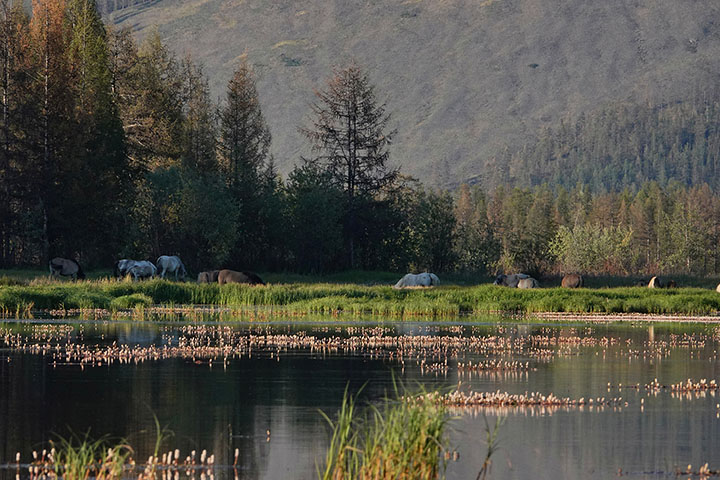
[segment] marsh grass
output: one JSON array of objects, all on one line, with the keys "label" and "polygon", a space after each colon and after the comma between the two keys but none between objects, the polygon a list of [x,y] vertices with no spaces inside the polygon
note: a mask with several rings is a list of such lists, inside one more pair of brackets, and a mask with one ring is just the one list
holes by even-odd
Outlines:
[{"label": "marsh grass", "polygon": [[380,407],[370,406],[363,410],[357,408],[357,397],[350,396],[346,390],[335,422],[321,412],[332,428],[332,437],[326,456],[324,471],[318,470],[318,477],[323,480],[384,479],[436,479],[444,472],[445,462],[442,455],[447,441],[445,431],[449,417],[445,407],[436,405],[421,394],[414,402],[386,399]]},{"label": "marsh grass", "polygon": [[695,315],[717,313],[720,309],[720,294],[712,290],[695,288],[655,289],[628,287],[571,290],[559,288],[545,288],[530,290],[510,289],[487,284],[476,286],[444,286],[428,289],[394,290],[388,285],[313,283],[270,284],[266,286],[199,284],[157,280],[136,282],[102,279],[77,282],[52,282],[45,280],[25,285],[0,285],[0,312],[7,316],[28,316],[32,310],[105,309],[112,311],[143,308],[153,305],[209,305],[229,307],[260,307],[284,314],[371,314],[399,318],[425,317],[449,318],[462,314],[476,314],[504,312],[526,314],[541,312],[678,314]]},{"label": "marsh grass", "polygon": [[86,480],[90,479],[103,480],[114,480],[122,478],[125,467],[133,451],[129,446],[123,443],[111,445],[106,438],[98,440],[92,440],[86,435],[82,437],[71,437],[67,439],[61,438],[56,442],[51,442],[56,451],[53,466],[53,470],[57,478],[65,480]]}]

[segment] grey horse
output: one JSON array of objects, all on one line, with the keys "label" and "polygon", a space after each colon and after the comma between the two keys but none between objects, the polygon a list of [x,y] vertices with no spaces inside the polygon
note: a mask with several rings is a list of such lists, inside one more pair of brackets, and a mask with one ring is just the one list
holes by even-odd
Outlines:
[{"label": "grey horse", "polygon": [[522,289],[529,289],[540,288],[540,286],[539,282],[535,279],[531,277],[526,278],[522,279],[519,280],[517,288]]},{"label": "grey horse", "polygon": [[169,256],[163,255],[158,258],[156,264],[160,273],[160,277],[164,279],[168,273],[174,273],[176,282],[179,278],[183,282],[187,273],[186,268],[178,256]]},{"label": "grey horse", "polygon": [[507,275],[501,274],[497,276],[493,284],[513,288],[517,288],[520,281],[521,280],[530,278],[530,276],[522,273]]},{"label": "grey horse", "polygon": [[155,277],[157,273],[157,269],[153,263],[148,261],[123,260],[122,266],[117,268],[119,272],[122,272],[122,276],[126,276],[128,275],[132,276],[135,281],[142,279]]},{"label": "grey horse", "polygon": [[85,275],[79,263],[74,260],[60,257],[56,257],[50,260],[49,265],[50,273],[52,277],[68,276],[73,278],[73,280],[84,279]]}]

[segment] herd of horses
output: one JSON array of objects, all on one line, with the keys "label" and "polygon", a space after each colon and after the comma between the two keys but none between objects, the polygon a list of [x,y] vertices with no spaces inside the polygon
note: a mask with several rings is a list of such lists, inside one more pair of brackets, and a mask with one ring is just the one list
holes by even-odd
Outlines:
[{"label": "herd of horses", "polygon": [[[146,260],[123,259],[116,262],[113,269],[113,276],[118,279],[130,277],[133,281],[137,281],[159,277],[163,279],[173,276],[176,281],[185,281],[188,274],[185,266],[179,257],[163,255],[158,258],[155,264]],[[200,272],[197,278],[198,283],[217,283],[221,284],[236,283],[244,283],[254,285],[266,285],[256,273],[243,271],[241,272],[224,269]],[[57,257],[50,260],[49,265],[51,277],[70,277],[74,280],[86,278],[82,268],[76,260]]]},{"label": "herd of horses", "polygon": [[[539,288],[540,284],[537,280],[526,274],[520,273],[516,274],[508,275],[501,274],[496,277],[494,284],[514,288],[526,289],[535,288]],[[564,288],[581,288],[585,285],[582,275],[573,273],[565,275],[562,280],[561,285]],[[657,276],[653,276],[647,285],[641,282],[635,286],[646,286],[649,288],[677,288],[677,283],[673,280],[664,280]],[[716,291],[720,292],[720,286],[719,284]]]},{"label": "herd of horses", "polygon": [[[113,276],[119,279],[130,277],[135,281],[152,278],[158,276],[164,279],[173,274],[175,281],[184,281],[187,275],[187,270],[179,257],[163,255],[158,258],[155,264],[149,261],[125,259],[119,260],[114,267]],[[254,285],[265,285],[264,281],[256,274],[252,272],[224,269],[199,272],[197,279],[197,283],[216,283],[221,284],[238,283]],[[63,276],[78,279],[84,279],[85,275],[79,263],[71,259],[57,257],[50,260],[49,267],[51,276],[58,277]],[[433,273],[426,272],[418,274],[407,273],[392,287],[397,289],[438,286],[440,282],[438,276]],[[498,274],[493,284],[512,288],[527,289],[539,288],[540,284],[535,278],[523,273],[509,274]],[[565,275],[560,285],[565,288],[581,288],[585,285],[582,275],[573,273]],[[672,280],[664,280],[657,276],[653,276],[647,285],[648,288],[677,288],[677,283]],[[720,285],[715,289],[720,293]],[[639,286],[645,286],[642,282]]]}]

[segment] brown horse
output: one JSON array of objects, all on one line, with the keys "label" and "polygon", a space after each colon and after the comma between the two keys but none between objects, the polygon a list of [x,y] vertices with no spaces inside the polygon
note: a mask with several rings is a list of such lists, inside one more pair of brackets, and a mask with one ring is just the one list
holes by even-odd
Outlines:
[{"label": "brown horse", "polygon": [[219,272],[217,269],[212,271],[206,271],[198,273],[197,282],[200,283],[218,283],[218,278]]},{"label": "brown horse", "polygon": [[582,276],[578,274],[568,274],[563,277],[561,284],[562,288],[583,288],[584,280]]},{"label": "brown horse", "polygon": [[52,277],[68,276],[75,280],[80,279],[84,279],[85,275],[79,263],[74,260],[60,257],[56,257],[50,260],[49,265],[50,273]]},{"label": "brown horse", "polygon": [[239,272],[225,269],[218,272],[218,283],[221,285],[231,283],[244,283],[252,285],[266,285],[258,275],[252,272]]}]

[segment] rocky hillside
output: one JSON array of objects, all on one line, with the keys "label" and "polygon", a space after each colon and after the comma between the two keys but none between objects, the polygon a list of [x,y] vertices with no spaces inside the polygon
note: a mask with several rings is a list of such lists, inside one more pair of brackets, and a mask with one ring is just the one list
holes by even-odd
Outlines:
[{"label": "rocky hillside", "polygon": [[297,128],[308,114],[314,88],[320,87],[334,65],[341,65],[353,59],[368,68],[382,98],[386,100],[399,133],[392,148],[392,157],[407,172],[434,186],[451,186],[466,180],[482,180],[485,161],[506,147],[516,148],[538,134],[543,126],[555,126],[560,119],[618,100],[666,102],[715,89],[720,71],[720,3],[710,0],[326,0],[108,0],[100,5],[110,23],[132,27],[140,38],[157,28],[163,39],[179,54],[189,54],[204,64],[214,95],[220,97],[240,57],[246,54],[258,73],[260,97],[273,134],[273,152],[282,172],[287,172],[306,149]]}]

